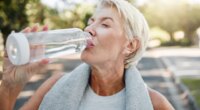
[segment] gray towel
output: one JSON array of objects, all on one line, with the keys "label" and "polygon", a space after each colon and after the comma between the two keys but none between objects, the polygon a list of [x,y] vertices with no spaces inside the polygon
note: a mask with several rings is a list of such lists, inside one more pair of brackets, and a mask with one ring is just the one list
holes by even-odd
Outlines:
[{"label": "gray towel", "polygon": [[[39,110],[78,110],[82,97],[88,84],[88,82],[90,74],[90,66],[86,64],[82,64],[70,73],[62,77],[52,88],[45,96],[40,106]],[[132,66],[132,67],[129,68],[125,70],[125,76],[126,100],[126,108],[123,109],[125,110],[153,110],[153,107],[146,87],[145,86],[144,82],[140,74],[136,68]]]}]

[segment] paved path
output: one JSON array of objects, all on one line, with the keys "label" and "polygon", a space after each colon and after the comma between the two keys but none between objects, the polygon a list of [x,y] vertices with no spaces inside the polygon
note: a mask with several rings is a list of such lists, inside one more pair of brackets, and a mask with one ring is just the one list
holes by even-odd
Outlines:
[{"label": "paved path", "polygon": [[[138,67],[141,72],[144,79],[148,86],[160,92],[167,97],[167,98],[172,104],[175,108],[177,110],[191,110],[193,109],[189,108],[188,103],[183,100],[182,101],[181,95],[177,89],[176,85],[173,83],[171,78],[172,74],[171,73],[168,69],[167,65],[164,63],[163,62],[163,57],[159,54],[168,54],[170,53],[163,53],[165,52],[161,51],[166,49],[161,49],[160,51],[159,49],[157,50],[152,50],[148,51],[138,65]],[[25,88],[23,92],[20,95],[16,104],[15,109],[16,110],[32,95],[37,87],[48,77],[52,74],[54,73],[66,71],[67,72],[71,71],[74,67],[78,66],[81,62],[72,56],[66,59],[61,61],[61,63],[57,63],[49,65],[49,74],[43,75],[39,75],[35,76]]]},{"label": "paved path", "polygon": [[162,48],[154,49],[150,51],[149,51],[147,56],[153,56],[159,58],[161,58],[163,63],[166,65],[167,69],[173,72],[176,78],[177,77],[200,77],[200,48],[196,48],[195,47],[191,48]]},{"label": "paved path", "polygon": [[167,74],[171,77],[165,77],[167,75],[165,74],[164,76],[167,81],[172,84],[175,88],[168,87],[169,90],[172,95],[177,96],[177,98],[174,98],[172,103],[175,104],[176,107],[177,105],[176,109],[181,110],[188,110],[186,109],[193,110],[199,110],[199,109],[194,99],[189,91],[185,85],[183,84],[182,83],[180,79],[184,77],[191,78],[200,79],[200,49],[197,47],[183,48],[175,47],[171,48],[167,47],[168,48],[160,48],[149,50],[146,54],[147,57],[153,57],[161,60],[162,61],[159,61],[163,63],[165,68],[164,70],[170,73]]}]

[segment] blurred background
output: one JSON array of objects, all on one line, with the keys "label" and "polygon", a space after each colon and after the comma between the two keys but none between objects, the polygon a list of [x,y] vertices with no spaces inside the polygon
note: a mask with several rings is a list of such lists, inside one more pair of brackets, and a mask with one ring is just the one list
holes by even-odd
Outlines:
[{"label": "blurred background", "polygon": [[[177,110],[196,110],[200,105],[200,51],[198,47],[199,46],[200,30],[200,0],[128,0],[143,13],[149,24],[150,28],[150,40],[147,51],[144,57],[138,65],[138,67],[141,71],[144,78],[148,85],[164,94],[170,101],[174,105]],[[54,29],[78,27],[82,29],[86,26],[87,22],[94,10],[96,4],[99,0],[26,0],[1,0],[0,4],[0,70],[2,71],[2,58],[4,46],[7,37],[12,30],[19,31],[28,26],[31,26],[38,22],[41,25],[47,24],[50,29]],[[45,76],[41,76],[35,77],[25,89],[19,97],[19,102],[18,100],[15,109],[17,109],[31,96],[34,91],[49,75]],[[64,62],[52,64],[49,67],[50,74],[63,71],[67,72],[77,66],[80,62],[77,58],[78,55],[74,55],[63,59],[67,60],[68,63]],[[0,80],[2,76],[2,72],[0,74]],[[72,61],[71,65],[67,64]]]}]

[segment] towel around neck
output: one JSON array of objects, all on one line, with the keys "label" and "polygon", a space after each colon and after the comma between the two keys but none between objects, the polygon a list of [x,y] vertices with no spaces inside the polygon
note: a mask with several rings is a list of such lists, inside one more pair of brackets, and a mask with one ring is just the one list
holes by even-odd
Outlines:
[{"label": "towel around neck", "polygon": [[[45,96],[39,108],[39,110],[78,110],[81,100],[88,84],[88,82],[90,74],[90,66],[84,63],[85,64],[83,64],[79,66],[71,72],[63,76],[52,88]],[[125,70],[125,84],[126,92],[125,90],[126,95],[125,100],[126,98],[126,108],[123,109],[125,110],[153,110],[153,108],[150,97],[148,93],[148,91],[140,74],[136,67],[132,66]]]}]

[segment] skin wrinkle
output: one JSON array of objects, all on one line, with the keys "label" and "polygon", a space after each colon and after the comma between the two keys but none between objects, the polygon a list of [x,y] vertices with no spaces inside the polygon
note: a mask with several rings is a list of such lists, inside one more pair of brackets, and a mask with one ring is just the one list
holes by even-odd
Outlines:
[{"label": "skin wrinkle", "polygon": [[[91,65],[92,65],[91,75],[91,79],[90,83],[91,87],[94,91],[96,93],[99,95],[106,96],[114,94],[118,92],[123,89],[125,85],[123,77],[124,73],[124,63],[125,57],[128,53],[127,52],[129,51],[127,46],[129,45],[129,44],[122,27],[121,28],[122,22],[121,17],[120,17],[115,8],[111,8],[105,7],[107,8],[100,9],[98,8],[95,13],[91,18],[88,23],[89,25],[85,28],[86,31],[91,33],[93,37],[93,39],[95,46],[92,48],[87,49],[82,53],[81,58],[84,61]],[[109,26],[107,27],[103,27],[104,23]],[[92,55],[90,55],[92,51],[93,52]],[[93,57],[95,56],[96,58]]]}]

